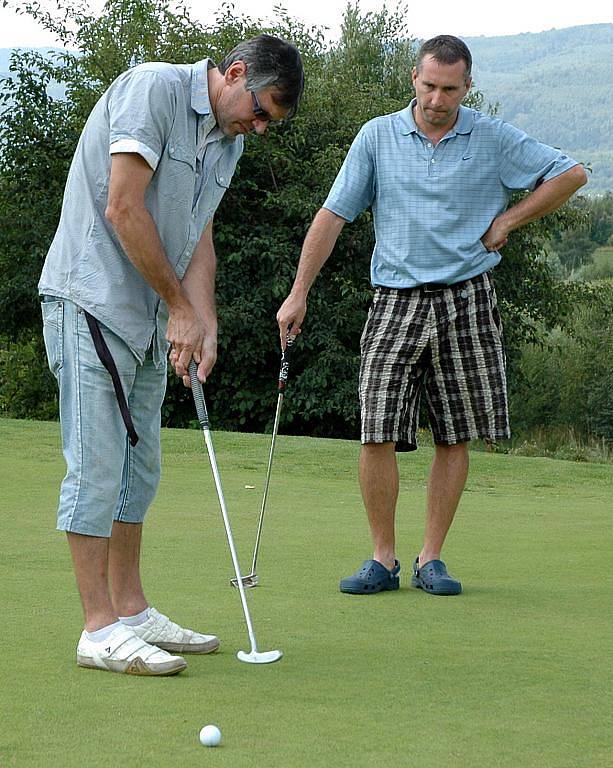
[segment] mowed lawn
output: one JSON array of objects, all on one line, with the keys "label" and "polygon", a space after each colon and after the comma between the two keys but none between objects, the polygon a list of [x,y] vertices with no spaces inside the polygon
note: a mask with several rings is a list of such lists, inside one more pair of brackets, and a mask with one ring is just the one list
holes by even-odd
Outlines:
[{"label": "mowed lawn", "polygon": [[[282,648],[286,656],[277,664],[258,667],[238,662],[235,651],[249,648],[238,593],[228,585],[232,567],[201,432],[164,430],[163,480],[145,530],[143,571],[150,602],[185,624],[221,635],[222,649],[217,655],[190,658],[187,672],[172,678],[139,678],[79,669],[73,656],[83,621],[64,535],[54,531],[57,490],[64,470],[57,424],[0,420],[0,482],[2,661],[0,668],[0,766],[188,768],[194,766],[281,768],[408,766],[419,768],[604,768],[613,766],[613,472],[611,466],[472,453],[470,478],[444,555],[451,572],[463,580],[465,594],[454,598],[433,597],[409,588],[410,567],[421,540],[429,447],[400,457],[402,481],[398,520],[399,557],[403,566],[401,591],[373,596],[347,596],[338,592],[338,578],[352,572],[372,551],[356,478],[357,442],[279,436],[258,569],[262,585],[247,593],[260,649]],[[248,572],[269,448],[269,436],[213,432],[224,489],[243,569]],[[220,726],[223,746],[209,750],[198,743],[198,729],[209,722]]]}]

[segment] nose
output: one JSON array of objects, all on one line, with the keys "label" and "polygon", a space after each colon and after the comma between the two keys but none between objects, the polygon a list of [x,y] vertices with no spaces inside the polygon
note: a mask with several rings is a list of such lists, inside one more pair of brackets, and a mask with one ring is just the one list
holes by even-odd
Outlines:
[{"label": "nose", "polygon": [[442,92],[438,90],[434,90],[431,94],[431,107],[437,107],[443,103],[443,96]]},{"label": "nose", "polygon": [[256,134],[260,135],[264,134],[268,127],[269,121],[267,120],[263,120],[260,118],[255,118],[252,122],[253,128]]}]

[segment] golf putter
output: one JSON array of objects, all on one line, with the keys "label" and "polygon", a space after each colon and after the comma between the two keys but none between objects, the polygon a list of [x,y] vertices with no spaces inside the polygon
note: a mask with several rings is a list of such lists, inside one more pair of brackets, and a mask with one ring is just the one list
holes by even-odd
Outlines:
[{"label": "golf putter", "polygon": [[222,488],[210,431],[208,415],[202,386],[197,375],[197,365],[193,359],[189,362],[189,373],[193,397],[199,421],[204,437],[224,524],[240,595],[244,616],[246,622],[251,648],[250,652],[238,651],[237,658],[242,661],[253,664],[263,664],[275,662],[282,658],[283,652],[279,650],[275,650],[260,652],[257,648],[256,640],[243,586],[239,565]]},{"label": "golf putter", "polygon": [[[250,573],[241,578],[244,588],[251,588],[257,586],[259,582],[256,570],[261,534],[269,487],[275,444],[285,390],[287,384],[291,351],[296,338],[288,333],[285,348],[282,352],[278,382],[278,396],[269,456],[267,472],[259,518]],[[233,587],[238,587],[237,578],[229,580]]]}]

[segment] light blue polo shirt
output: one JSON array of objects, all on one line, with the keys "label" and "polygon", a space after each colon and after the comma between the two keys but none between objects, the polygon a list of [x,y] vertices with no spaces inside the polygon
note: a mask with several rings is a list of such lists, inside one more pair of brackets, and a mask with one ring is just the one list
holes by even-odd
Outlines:
[{"label": "light blue polo shirt", "polygon": [[65,298],[86,309],[127,343],[138,360],[142,362],[152,342],[155,364],[164,365],[168,346],[165,337],[168,314],[166,305],[130,262],[105,214],[112,154],[128,152],[141,155],[154,172],[144,198],[155,223],[168,259],[179,279],[183,277],[198,241],[215,212],[230,182],[243,148],[243,138],[227,139],[217,127],[209,100],[207,72],[214,62],[204,60],[193,65],[150,63],[139,65],[119,76],[96,104],[81,135],[68,176],[59,225],[45,262],[39,284],[39,293]]},{"label": "light blue polo shirt", "polygon": [[371,280],[373,285],[397,288],[413,287],[428,282],[452,284],[483,273],[499,263],[501,256],[496,252],[488,252],[480,240],[494,219],[506,209],[512,190],[534,190],[538,182],[551,179],[575,166],[577,162],[501,120],[462,106],[455,125],[436,146],[416,126],[413,116],[414,99],[405,110],[371,120],[362,127],[351,147],[323,207],[350,222],[367,207],[372,206],[376,242],[371,261]]}]

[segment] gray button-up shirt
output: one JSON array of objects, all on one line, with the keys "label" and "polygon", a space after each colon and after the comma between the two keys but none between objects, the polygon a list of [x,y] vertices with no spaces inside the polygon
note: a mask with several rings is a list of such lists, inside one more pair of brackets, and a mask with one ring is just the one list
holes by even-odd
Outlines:
[{"label": "gray button-up shirt", "polygon": [[168,313],[165,305],[128,259],[111,225],[105,217],[112,153],[140,153],[154,172],[144,200],[154,220],[168,259],[180,280],[184,275],[198,241],[215,212],[230,182],[243,148],[243,138],[227,139],[217,127],[208,96],[207,70],[214,63],[205,60],[192,65],[175,65],[163,63],[142,64],[120,75],[94,107],[80,138],[68,176],[59,225],[47,256],[39,284],[39,293],[65,298],[86,309],[127,343],[139,361],[143,362],[147,349],[153,344],[155,364],[164,365],[167,349],[165,335]]}]

